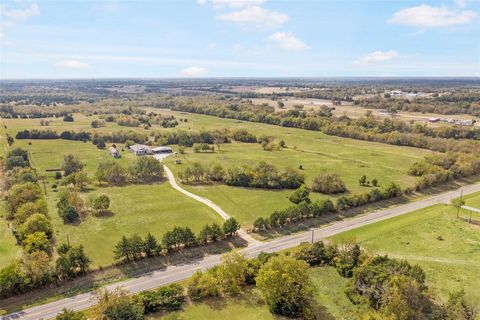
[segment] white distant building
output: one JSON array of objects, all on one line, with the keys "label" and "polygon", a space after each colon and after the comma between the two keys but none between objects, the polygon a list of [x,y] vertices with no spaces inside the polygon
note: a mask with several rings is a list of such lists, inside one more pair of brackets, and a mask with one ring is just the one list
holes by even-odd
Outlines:
[{"label": "white distant building", "polygon": [[153,153],[150,147],[140,144],[135,144],[129,147],[129,148],[134,154],[138,156],[140,155],[151,154]]}]

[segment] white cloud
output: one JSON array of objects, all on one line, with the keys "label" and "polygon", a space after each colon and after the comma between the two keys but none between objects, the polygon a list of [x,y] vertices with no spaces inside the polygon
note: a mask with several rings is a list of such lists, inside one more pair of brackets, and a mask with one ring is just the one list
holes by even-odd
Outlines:
[{"label": "white cloud", "polygon": [[445,7],[434,7],[427,5],[418,6],[404,9],[397,12],[388,20],[389,23],[396,24],[419,27],[423,27],[427,28],[432,27],[442,27],[469,23],[476,17],[476,13],[470,10],[451,10]]},{"label": "white cloud", "polygon": [[307,49],[308,47],[306,44],[297,38],[291,33],[283,32],[277,32],[270,35],[269,39],[275,43],[275,44],[284,49],[289,50],[299,51]]},{"label": "white cloud", "polygon": [[265,0],[196,0],[197,4],[201,5],[205,5],[206,3],[210,2],[214,8],[218,9],[227,7],[232,8],[241,8],[253,6],[257,6],[262,4],[267,1]]},{"label": "white cloud", "polygon": [[454,0],[455,3],[461,7],[465,7],[466,5],[466,0]]},{"label": "white cloud", "polygon": [[208,70],[205,68],[200,67],[196,66],[192,66],[184,69],[179,72],[178,75],[184,77],[197,77],[204,76],[208,74]]},{"label": "white cloud", "polygon": [[84,69],[89,68],[89,64],[87,63],[76,60],[63,60],[56,63],[55,66],[62,68],[71,69]]},{"label": "white cloud", "polygon": [[2,16],[9,19],[13,22],[18,21],[24,21],[31,17],[36,15],[39,14],[39,8],[36,2],[32,2],[28,7],[20,8],[12,8],[4,6],[0,6],[0,16]]},{"label": "white cloud", "polygon": [[263,8],[258,6],[250,6],[237,11],[229,13],[222,14],[217,16],[217,19],[224,21],[239,23],[247,26],[252,25],[259,27],[273,28],[281,25],[288,21],[288,15],[282,13],[269,10]]},{"label": "white cloud", "polygon": [[354,62],[354,65],[367,65],[385,62],[392,60],[399,57],[400,55],[394,50],[391,50],[387,51],[376,51],[372,53],[363,56]]}]

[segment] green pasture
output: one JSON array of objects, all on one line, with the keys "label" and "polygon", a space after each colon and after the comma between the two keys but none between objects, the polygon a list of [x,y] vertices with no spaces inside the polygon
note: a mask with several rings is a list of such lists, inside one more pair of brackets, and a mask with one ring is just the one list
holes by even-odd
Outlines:
[{"label": "green pasture", "polygon": [[211,209],[185,196],[171,187],[168,182],[160,184],[142,185],[131,185],[123,187],[117,187],[99,188],[89,193],[94,194],[104,193],[109,195],[111,200],[111,209],[112,214],[105,217],[96,217],[90,214],[79,225],[66,225],[56,212],[54,198],[50,197],[51,201],[51,214],[54,227],[55,237],[58,243],[66,242],[68,236],[71,244],[77,245],[82,244],[85,248],[87,254],[91,259],[94,266],[103,266],[113,263],[113,251],[116,244],[123,235],[130,235],[137,233],[143,237],[150,231],[160,242],[162,234],[176,226],[189,226],[194,232],[198,232],[203,225],[214,222],[222,223],[221,218]]},{"label": "green pasture", "polygon": [[[465,289],[469,298],[473,301],[480,301],[480,254],[480,225],[468,224],[468,212],[462,209],[460,213],[460,219],[456,219],[456,209],[450,206],[441,204],[366,226],[343,233],[332,238],[335,241],[355,239],[361,247],[374,253],[387,254],[393,258],[406,259],[412,263],[420,265],[426,272],[428,285],[435,294],[444,299],[448,299],[448,293],[457,290]],[[474,214],[472,218],[480,223],[480,214]]]}]

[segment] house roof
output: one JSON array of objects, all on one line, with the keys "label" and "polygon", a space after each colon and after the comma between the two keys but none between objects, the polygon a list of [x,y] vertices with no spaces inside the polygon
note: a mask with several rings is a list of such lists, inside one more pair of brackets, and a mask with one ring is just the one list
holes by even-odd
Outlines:
[{"label": "house roof", "polygon": [[129,148],[134,151],[146,150],[150,150],[150,148],[148,146],[140,144],[135,144],[129,147]]},{"label": "house roof", "polygon": [[157,147],[152,149],[153,152],[157,152],[172,151],[172,148],[168,147]]},{"label": "house roof", "polygon": [[119,151],[115,148],[111,146],[110,148],[109,146],[109,151],[112,153],[118,152]]}]

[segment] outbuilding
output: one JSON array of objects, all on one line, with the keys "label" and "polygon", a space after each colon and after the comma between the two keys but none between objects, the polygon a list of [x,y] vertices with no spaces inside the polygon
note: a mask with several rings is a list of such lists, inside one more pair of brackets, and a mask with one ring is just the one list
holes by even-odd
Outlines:
[{"label": "outbuilding", "polygon": [[173,152],[172,148],[163,146],[161,147],[157,147],[152,149],[152,151],[154,154],[165,153],[171,153]]},{"label": "outbuilding", "polygon": [[109,151],[110,155],[114,157],[115,158],[120,158],[121,156],[120,152],[114,147],[112,145],[110,148],[109,146]]}]

